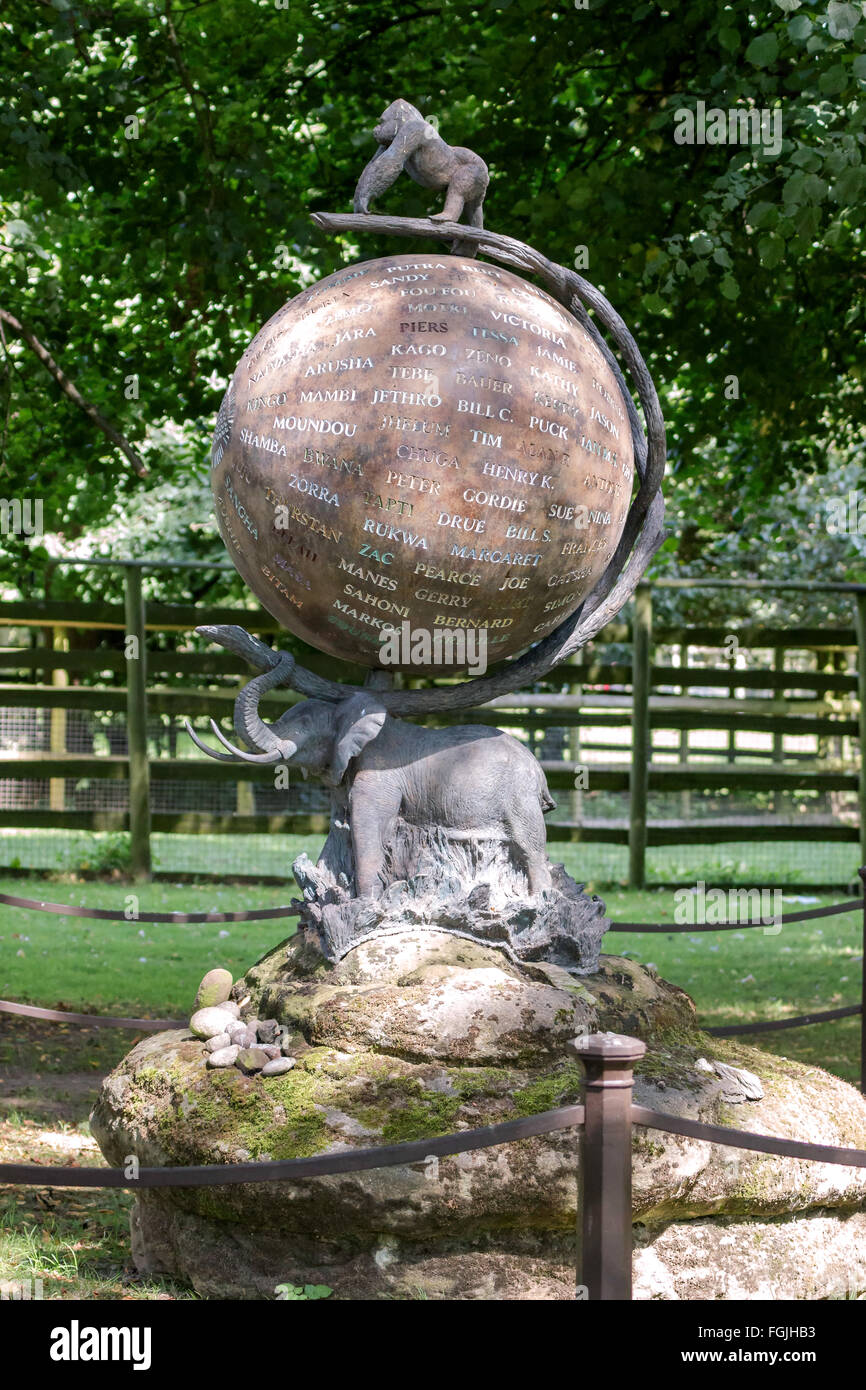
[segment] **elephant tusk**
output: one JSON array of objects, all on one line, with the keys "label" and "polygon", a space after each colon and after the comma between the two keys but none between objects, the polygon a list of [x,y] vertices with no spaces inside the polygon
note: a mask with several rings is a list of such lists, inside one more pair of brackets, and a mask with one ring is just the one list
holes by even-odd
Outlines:
[{"label": "elephant tusk", "polygon": [[211,748],[200,739],[190,724],[188,720],[184,720],[184,727],[187,733],[198,748],[212,758],[225,762],[232,762],[237,761],[235,757],[231,755],[221,753]]},{"label": "elephant tusk", "polygon": [[273,764],[281,760],[282,755],[278,749],[267,753],[249,753],[236,747],[224,736],[215,721],[211,718],[210,725],[215,735],[219,740],[235,757],[251,763]]}]

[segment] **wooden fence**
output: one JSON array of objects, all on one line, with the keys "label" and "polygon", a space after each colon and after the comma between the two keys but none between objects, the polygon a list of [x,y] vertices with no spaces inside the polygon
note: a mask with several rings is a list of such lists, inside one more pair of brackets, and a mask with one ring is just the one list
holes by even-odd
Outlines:
[{"label": "wooden fence", "polygon": [[[866,734],[866,585],[768,585],[802,590],[822,587],[851,595],[851,627],[736,627],[738,656],[720,666],[695,664],[694,658],[730,646],[732,632],[718,625],[653,626],[652,585],[642,584],[634,601],[632,621],[612,623],[543,689],[503,697],[482,708],[437,717],[437,722],[495,724],[524,732],[569,814],[548,826],[550,840],[628,844],[631,886],[644,886],[647,846],[761,839],[860,842],[860,861],[866,859],[866,783],[858,754]],[[38,598],[0,602],[0,629],[27,630],[31,645],[0,646],[0,710],[50,710],[50,748],[38,752],[0,746],[0,785],[31,779],[49,780],[49,806],[0,808],[0,826],[130,831],[134,873],[149,875],[152,831],[326,833],[326,814],[256,814],[247,786],[262,777],[261,767],[212,763],[196,755],[155,757],[147,742],[150,716],[229,718],[239,676],[237,659],[228,653],[173,649],[206,615],[190,606],[144,603],[141,571],[149,565],[125,564],[125,604],[73,602]],[[689,809],[691,794],[733,793],[846,793],[859,814],[779,818],[771,815],[694,818]],[[151,780],[232,783],[238,787],[236,810],[228,815],[186,810],[153,813]],[[103,754],[68,751],[65,722],[69,711],[118,712],[126,718],[125,751]],[[70,810],[64,797],[68,779],[117,779],[129,783],[128,810]],[[587,779],[591,790],[629,793],[628,816],[594,820],[583,813],[582,786]],[[278,624],[262,609],[207,608],[208,623],[240,622],[254,632],[275,636]],[[655,792],[681,793],[681,812],[676,819],[650,819],[649,803]],[[357,680],[364,674],[311,652],[304,662],[324,674]],[[721,733],[726,743],[721,753],[690,744],[690,733]],[[543,757],[542,741],[550,730],[562,731],[563,749],[557,758]],[[816,740],[816,752],[786,750],[785,740],[805,736]],[[262,707],[272,714],[299,697],[279,691]],[[743,748],[737,741],[742,734],[769,736],[769,746]],[[748,652],[773,652],[772,668],[749,663]],[[88,647],[70,641],[70,634],[87,635]],[[658,582],[700,587],[702,580]],[[652,738],[658,731],[669,739],[665,748]]]}]

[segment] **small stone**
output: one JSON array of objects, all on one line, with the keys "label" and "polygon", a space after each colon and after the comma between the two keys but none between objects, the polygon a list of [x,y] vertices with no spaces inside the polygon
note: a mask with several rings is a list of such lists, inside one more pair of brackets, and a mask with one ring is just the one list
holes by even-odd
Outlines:
[{"label": "small stone", "polygon": [[283,1074],[294,1068],[296,1064],[294,1058],[286,1057],[279,1057],[269,1061],[262,1069],[261,1074],[266,1077]]},{"label": "small stone", "polygon": [[238,1050],[235,1061],[237,1066],[243,1073],[248,1075],[262,1071],[271,1061],[262,1050],[256,1047],[246,1047]]},{"label": "small stone", "polygon": [[257,1030],[259,1026],[259,1020],[255,1018],[242,1019],[246,1028],[252,1031],[257,1038]]},{"label": "small stone", "polygon": [[272,1060],[281,1057],[281,1047],[277,1044],[260,1043],[259,1046],[261,1051],[265,1052],[268,1057]]},{"label": "small stone", "polygon": [[223,1033],[230,1031],[230,1027],[234,1022],[233,1017],[220,1007],[205,1007],[194,1012],[189,1022],[189,1026],[194,1035],[205,1040]]},{"label": "small stone", "polygon": [[205,1008],[221,1005],[229,999],[233,981],[231,973],[224,969],[217,968],[208,971],[201,981],[195,998],[194,1011]]},{"label": "small stone", "polygon": [[208,1068],[215,1069],[228,1068],[235,1064],[239,1054],[239,1048],[235,1046],[228,1046],[210,1053],[207,1058],[206,1063]]},{"label": "small stone", "polygon": [[711,1066],[722,1082],[722,1099],[733,1104],[761,1100],[764,1095],[763,1085],[755,1074],[743,1068],[738,1068],[714,1059]]},{"label": "small stone", "polygon": [[257,1042],[256,1033],[249,1028],[247,1024],[241,1020],[235,1020],[227,1030],[231,1036],[232,1042],[238,1042],[240,1046],[255,1046]]},{"label": "small stone", "polygon": [[205,1043],[206,1051],[211,1053],[231,1046],[231,1036],[227,1033],[223,1033],[212,1037]]},{"label": "small stone", "polygon": [[257,1036],[260,1043],[269,1044],[275,1044],[279,1038],[281,1030],[280,1025],[275,1019],[270,1019],[259,1022],[257,1029]]}]

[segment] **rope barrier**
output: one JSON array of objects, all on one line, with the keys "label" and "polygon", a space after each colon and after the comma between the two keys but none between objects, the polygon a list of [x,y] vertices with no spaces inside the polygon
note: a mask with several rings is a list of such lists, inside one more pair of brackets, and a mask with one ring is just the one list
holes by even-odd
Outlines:
[{"label": "rope barrier", "polygon": [[[863,897],[848,900],[836,905],[777,915],[757,922],[740,922],[681,926],[669,923],[612,922],[610,932],[667,933],[730,931],[792,923],[840,914],[864,908],[866,902]],[[234,912],[189,913],[140,911],[127,920],[142,922],[191,923],[253,921],[299,916],[299,908],[291,904],[273,908]],[[72,905],[27,899],[0,892],[0,903],[13,907],[75,917],[114,921],[125,919],[125,911],[77,907]]]},{"label": "rope barrier", "polygon": [[[840,914],[866,907],[865,898],[855,898],[835,905],[775,916],[770,921],[686,926],[625,922],[611,923],[610,932],[677,934],[734,930],[802,921]],[[60,1021],[90,1026],[115,1026],[155,1032],[186,1026],[186,1020],[160,1020],[81,1014],[65,1011],[54,1011],[0,1000],[0,1013],[14,1014],[52,1022]],[[724,1037],[781,1030],[863,1014],[862,1004],[802,1015],[787,1019],[705,1028],[711,1036]],[[267,909],[258,909],[244,912],[178,913],[138,912],[133,921],[184,923],[263,920],[299,916],[299,908],[290,905]],[[0,903],[19,908],[75,917],[116,921],[124,915],[109,909],[90,909],[64,904],[22,898],[0,892]]]},{"label": "rope barrier", "polygon": [[358,1149],[297,1159],[178,1167],[142,1167],[133,1179],[122,1169],[59,1167],[0,1163],[0,1182],[54,1187],[129,1188],[199,1187],[329,1176],[411,1164],[473,1150],[484,1149],[582,1125],[584,1118],[584,1106],[571,1105],[495,1125],[402,1144]]},{"label": "rope barrier", "polygon": [[771,916],[767,919],[756,922],[738,922],[718,924],[706,924],[683,926],[663,923],[653,924],[634,922],[620,922],[612,924],[608,931],[617,932],[669,933],[729,931],[786,924],[846,913],[854,910],[863,909],[866,903],[862,897],[848,900],[836,905]]},{"label": "rope barrier", "polygon": [[632,1119],[635,1124],[709,1142],[771,1154],[847,1166],[866,1168],[866,1150],[814,1144],[711,1125],[640,1106],[632,1106]]},{"label": "rope barrier", "polygon": [[290,905],[273,908],[234,912],[180,913],[141,911],[131,918],[126,918],[125,910],[117,911],[106,909],[76,907],[71,905],[17,897],[0,892],[0,903],[14,907],[73,917],[115,921],[123,919],[138,922],[198,923],[207,922],[234,922],[272,919],[299,915],[299,909]]},{"label": "rope barrier", "polygon": [[742,1025],[729,1025],[705,1028],[704,1031],[713,1036],[726,1037],[759,1032],[767,1032],[825,1022],[862,1014],[862,1005],[853,1005],[830,1010],[806,1014],[780,1020],[758,1022]]},{"label": "rope barrier", "polygon": [[[234,1164],[140,1168],[136,1176],[128,1176],[124,1169],[85,1168],[23,1164],[0,1164],[0,1183],[54,1187],[116,1188],[153,1188],[219,1186],[331,1176],[424,1162],[436,1158],[492,1147],[583,1125],[585,1114],[583,1105],[571,1105],[495,1125],[402,1144],[352,1150],[306,1158]],[[634,1105],[630,1109],[633,1124],[735,1148],[842,1166],[866,1168],[866,1150],[810,1143],[717,1126]]]},{"label": "rope barrier", "polygon": [[[0,999],[0,1013],[33,1018],[41,1021],[73,1023],[84,1026],[111,1026],[154,1032],[187,1027],[187,1019],[155,1019],[84,1014],[65,1010],[51,1010]],[[703,1031],[712,1036],[722,1037],[792,1028],[831,1021],[863,1013],[861,1004],[831,1010],[805,1014],[782,1020],[758,1022],[740,1025],[708,1026]]]},{"label": "rope barrier", "polygon": [[125,1028],[132,1028],[142,1031],[159,1032],[168,1029],[183,1028],[187,1026],[187,1020],[169,1019],[152,1019],[95,1015],[23,1005],[12,1001],[0,1000],[0,1013],[29,1017],[44,1021],[73,1023],[86,1026],[111,1026]]}]

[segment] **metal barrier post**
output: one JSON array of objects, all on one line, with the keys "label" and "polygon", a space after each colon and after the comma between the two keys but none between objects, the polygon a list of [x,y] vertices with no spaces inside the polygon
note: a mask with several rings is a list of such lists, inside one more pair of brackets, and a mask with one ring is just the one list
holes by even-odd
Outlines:
[{"label": "metal barrier post", "polygon": [[862,912],[862,953],[861,976],[861,1010],[860,1033],[860,1088],[862,1093],[866,1095],[866,865],[858,870],[864,896],[864,902]]},{"label": "metal barrier post", "polygon": [[577,1284],[587,1289],[589,1300],[632,1300],[632,1226],[631,1193],[632,1184],[631,1117],[634,1063],[646,1054],[646,1045],[636,1038],[610,1033],[599,1033],[575,1039],[571,1047],[585,1068],[585,1123],[580,1132],[579,1200]]}]

